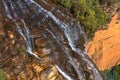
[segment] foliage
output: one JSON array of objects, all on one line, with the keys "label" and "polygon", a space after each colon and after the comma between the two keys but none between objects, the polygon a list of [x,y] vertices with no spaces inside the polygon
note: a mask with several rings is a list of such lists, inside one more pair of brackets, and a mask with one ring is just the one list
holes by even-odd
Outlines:
[{"label": "foliage", "polygon": [[74,1],[75,0],[53,0],[54,2],[63,6],[66,8],[70,9],[73,5]]},{"label": "foliage", "polygon": [[119,65],[115,67],[115,73],[117,80],[120,80],[120,65]]},{"label": "foliage", "polygon": [[20,45],[22,46],[19,46],[18,51],[20,54],[24,54],[25,53],[25,49],[24,46]]},{"label": "foliage", "polygon": [[6,76],[6,75],[2,69],[0,69],[0,80],[5,80]]},{"label": "foliage", "polygon": [[105,79],[106,80],[120,80],[120,65],[113,67],[110,71],[110,69],[103,71],[102,72]]},{"label": "foliage", "polygon": [[74,16],[75,14],[75,16],[80,22],[84,27],[86,33],[88,37],[92,37],[90,36],[94,34],[92,33],[99,28],[99,27],[107,22],[108,18],[108,14],[102,10],[101,6],[100,8],[99,0],[53,0],[54,2],[61,5],[66,8],[70,10],[71,14],[72,12]]}]

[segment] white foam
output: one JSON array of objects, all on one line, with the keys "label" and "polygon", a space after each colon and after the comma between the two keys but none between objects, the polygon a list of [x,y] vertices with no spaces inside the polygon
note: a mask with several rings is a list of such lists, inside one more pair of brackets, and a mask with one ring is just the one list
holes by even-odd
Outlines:
[{"label": "white foam", "polygon": [[59,66],[56,65],[57,70],[68,80],[74,80],[72,78],[63,71],[61,70]]}]

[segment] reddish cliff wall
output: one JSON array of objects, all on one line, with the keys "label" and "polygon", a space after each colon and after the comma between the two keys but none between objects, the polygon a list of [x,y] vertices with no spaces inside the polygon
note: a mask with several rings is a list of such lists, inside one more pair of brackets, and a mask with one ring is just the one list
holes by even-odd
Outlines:
[{"label": "reddish cliff wall", "polygon": [[96,32],[94,37],[93,40],[89,41],[87,45],[87,49],[86,49],[89,54],[89,55],[93,60],[96,64],[100,70],[108,69],[115,65],[120,64],[120,14],[117,14],[113,16],[110,23],[109,22],[108,29],[104,30],[100,30]]}]

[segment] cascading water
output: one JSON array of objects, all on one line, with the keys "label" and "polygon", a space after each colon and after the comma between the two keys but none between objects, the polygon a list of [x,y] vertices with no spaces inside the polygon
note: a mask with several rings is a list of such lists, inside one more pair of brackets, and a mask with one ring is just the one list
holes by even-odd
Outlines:
[{"label": "cascading water", "polygon": [[[62,76],[64,76],[65,79],[70,80],[103,80],[103,78],[102,76],[96,67],[92,62],[87,55],[87,54],[84,49],[85,45],[85,35],[79,23],[74,19],[72,17],[68,12],[66,14],[66,10],[64,13],[64,9],[62,9],[56,8],[52,1],[44,0],[45,1],[41,0],[39,2],[41,3],[38,3],[33,0],[16,0],[18,1],[12,0],[1,0],[0,2],[4,8],[4,10],[6,14],[7,19],[12,21],[16,27],[16,28],[18,32],[24,39],[25,44],[27,49],[26,51],[31,55],[38,59],[42,62],[44,62],[44,60],[36,55],[33,51],[34,49],[34,45],[33,38],[31,34],[30,29],[35,27],[31,24],[28,24],[33,22],[39,26],[41,36],[47,40],[48,42],[48,46],[50,46],[52,58],[54,59],[56,64],[55,63],[56,68]],[[53,4],[52,6],[48,4]]]}]

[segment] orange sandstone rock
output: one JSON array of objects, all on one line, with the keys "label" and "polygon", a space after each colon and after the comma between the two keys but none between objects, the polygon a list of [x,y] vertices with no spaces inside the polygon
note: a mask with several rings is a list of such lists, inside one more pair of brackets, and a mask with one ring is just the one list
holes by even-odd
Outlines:
[{"label": "orange sandstone rock", "polygon": [[108,24],[108,29],[104,30],[100,30],[96,32],[94,37],[93,40],[92,40],[88,42],[86,50],[87,50],[88,54],[90,57],[96,64],[100,70],[103,70],[108,69],[116,65],[120,64],[120,12],[119,14],[115,14],[112,19],[109,25]]}]

